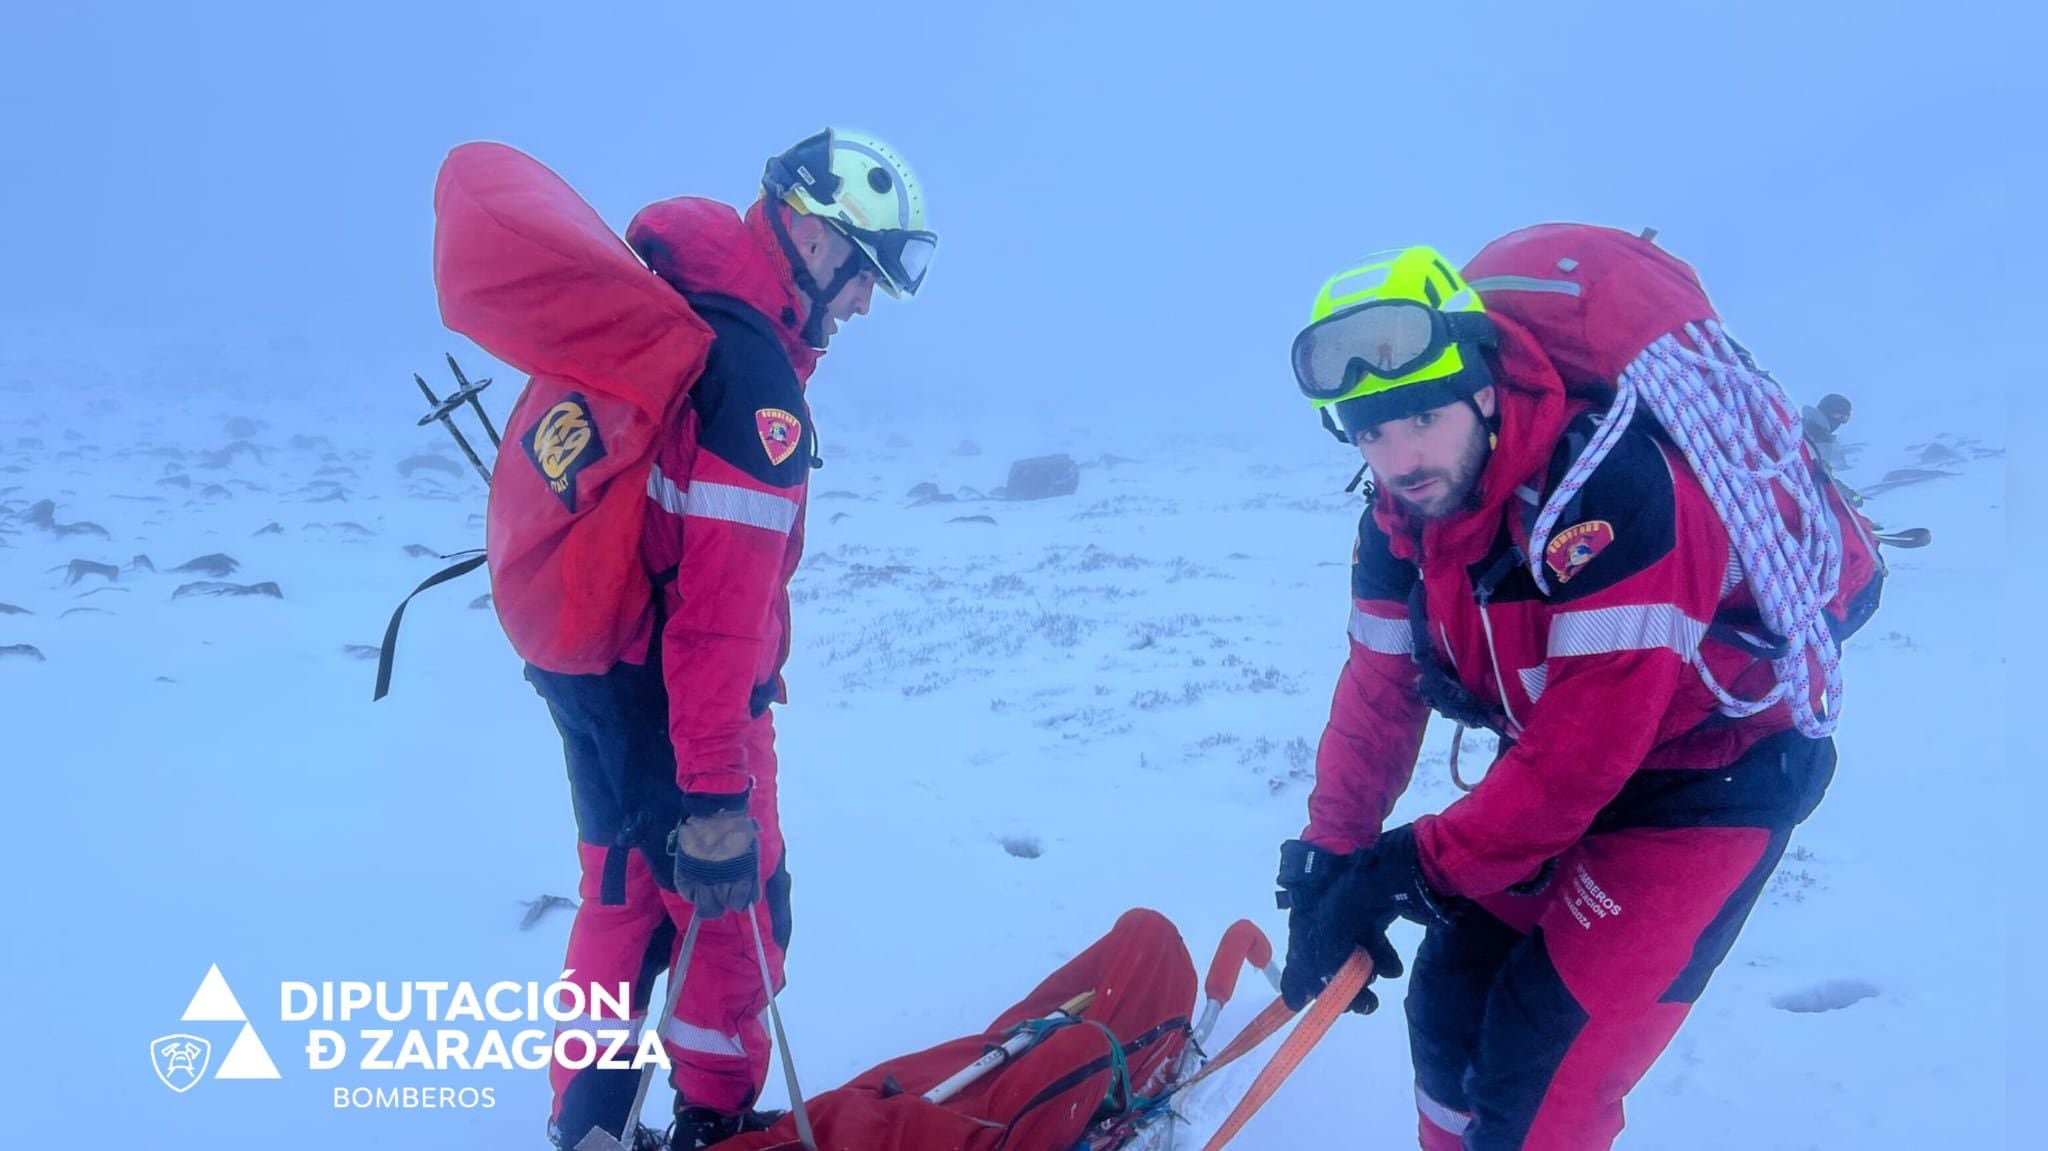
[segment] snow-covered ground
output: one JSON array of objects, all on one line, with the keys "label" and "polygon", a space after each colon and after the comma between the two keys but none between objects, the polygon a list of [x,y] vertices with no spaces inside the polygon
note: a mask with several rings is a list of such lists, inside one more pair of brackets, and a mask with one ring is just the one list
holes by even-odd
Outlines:
[{"label": "snow-covered ground", "polygon": [[[5,709],[9,1145],[115,1142],[157,1148],[539,1148],[548,1092],[540,1072],[308,1071],[307,1023],[279,1021],[282,980],[553,980],[570,915],[521,929],[522,901],[574,892],[573,830],[556,734],[485,605],[482,575],[425,594],[409,609],[391,698],[371,704],[372,650],[394,603],[450,551],[480,545],[483,487],[437,430],[411,427],[418,408],[403,377],[283,398],[248,384],[195,387],[17,353],[0,376],[0,709]],[[828,466],[814,476],[807,563],[797,583],[790,705],[777,713],[796,920],[784,1009],[807,1090],[824,1090],[884,1057],[974,1029],[1137,905],[1175,920],[1200,960],[1232,919],[1248,915],[1284,939],[1271,896],[1276,844],[1300,830],[1315,744],[1344,649],[1348,553],[1358,510],[1346,455],[1311,426],[1212,428],[1178,436],[1122,424],[1039,434],[1021,428],[887,427],[860,418],[856,396],[819,396]],[[1932,526],[1933,547],[1894,554],[1883,612],[1851,645],[1839,775],[1691,1020],[1632,1099],[1623,1147],[1896,1148],[1999,1146],[2003,1138],[2005,927],[1964,890],[1999,861],[1995,836],[1966,833],[2003,794],[2006,728],[1985,718],[2003,692],[2004,432],[1987,406],[1933,421],[1863,412],[1855,481],[1930,462],[1956,474],[1878,495],[1867,509],[1887,526]],[[1413,1144],[1410,1075],[1399,1011],[1345,1020],[1239,1141],[1245,1147],[1394,1147]],[[201,1033],[221,1060],[238,1028],[178,1018],[216,963],[281,1071],[277,1082],[203,1081],[181,1094],[159,1084],[144,1047],[169,1032]],[[1039,503],[978,502],[1015,456],[1053,450],[1084,461],[1079,494]],[[336,1087],[491,1087],[495,1107],[422,1111],[336,1109]],[[1453,799],[1439,723],[1397,819]],[[1188,1101],[1197,1129],[1213,1126],[1252,1071],[1248,1062]],[[1255,979],[1222,1021],[1227,1034],[1262,1002]],[[260,588],[251,595],[206,595],[205,580]],[[507,411],[515,383],[502,371],[492,410]],[[923,482],[959,500],[912,499]],[[216,572],[171,569],[216,554]]]}]

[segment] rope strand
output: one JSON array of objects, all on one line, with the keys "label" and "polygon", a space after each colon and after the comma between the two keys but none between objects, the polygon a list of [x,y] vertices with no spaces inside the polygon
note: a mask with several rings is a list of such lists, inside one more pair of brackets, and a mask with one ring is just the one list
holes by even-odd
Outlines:
[{"label": "rope strand", "polygon": [[[1765,628],[1785,641],[1784,654],[1772,661],[1777,684],[1760,699],[1742,700],[1718,683],[1702,659],[1689,660],[1726,715],[1742,719],[1786,701],[1799,731],[1811,739],[1831,735],[1840,712],[1842,691],[1840,653],[1823,609],[1839,592],[1843,554],[1833,517],[1801,453],[1802,436],[1789,396],[1717,322],[1709,321],[1659,339],[1622,372],[1614,399],[1596,434],[1543,506],[1530,534],[1530,572],[1545,595],[1550,591],[1541,559],[1559,516],[1619,440],[1640,407],[1645,405],[1686,460],[1723,523]],[[1787,522],[1784,500],[1797,512],[1797,526]],[[1816,708],[1816,671],[1821,702]]]}]

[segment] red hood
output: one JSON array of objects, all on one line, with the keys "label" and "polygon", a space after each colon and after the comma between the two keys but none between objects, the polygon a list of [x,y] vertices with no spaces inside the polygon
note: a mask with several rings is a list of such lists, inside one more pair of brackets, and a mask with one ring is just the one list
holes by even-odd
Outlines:
[{"label": "red hood", "polygon": [[759,311],[775,327],[800,380],[807,380],[821,353],[803,342],[799,314],[801,299],[762,202],[757,201],[743,218],[730,206],[707,198],[679,197],[651,204],[635,215],[626,232],[627,242],[659,276],[682,292],[719,294],[737,299]]},{"label": "red hood", "polygon": [[1415,535],[1420,526],[1424,550],[1431,562],[1474,563],[1484,557],[1497,538],[1504,510],[1519,485],[1541,477],[1564,430],[1579,405],[1568,403],[1564,383],[1533,337],[1525,329],[1501,317],[1494,317],[1501,338],[1495,382],[1499,416],[1499,437],[1481,474],[1473,510],[1422,525],[1384,486],[1380,490],[1374,508],[1375,519],[1388,534],[1393,553],[1412,562],[1416,558]]}]

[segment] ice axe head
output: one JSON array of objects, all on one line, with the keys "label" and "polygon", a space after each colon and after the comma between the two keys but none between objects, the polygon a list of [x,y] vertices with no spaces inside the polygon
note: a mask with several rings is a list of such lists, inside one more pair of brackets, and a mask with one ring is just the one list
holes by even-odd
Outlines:
[{"label": "ice axe head", "polygon": [[631,1147],[622,1142],[619,1138],[603,1128],[593,1126],[576,1144],[573,1151],[632,1151]]}]

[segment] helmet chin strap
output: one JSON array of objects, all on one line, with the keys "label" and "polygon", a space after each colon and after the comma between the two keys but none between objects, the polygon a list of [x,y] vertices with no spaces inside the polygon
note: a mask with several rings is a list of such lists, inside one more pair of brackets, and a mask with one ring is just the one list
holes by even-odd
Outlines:
[{"label": "helmet chin strap", "polygon": [[860,271],[863,257],[858,251],[851,252],[835,271],[830,282],[822,287],[810,273],[789,232],[784,219],[783,205],[771,205],[769,212],[772,228],[790,266],[795,283],[807,298],[806,316],[800,334],[806,345],[816,350],[823,350],[827,343],[824,325],[829,318],[828,305]]}]

